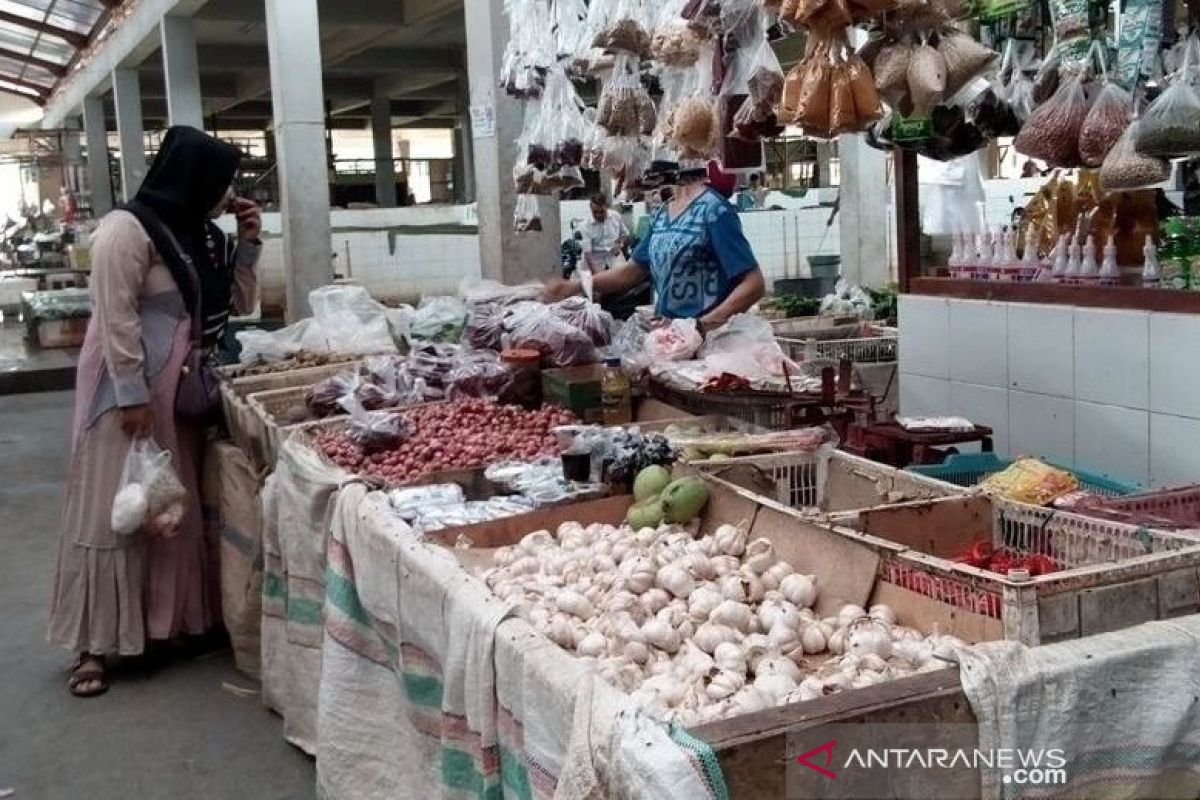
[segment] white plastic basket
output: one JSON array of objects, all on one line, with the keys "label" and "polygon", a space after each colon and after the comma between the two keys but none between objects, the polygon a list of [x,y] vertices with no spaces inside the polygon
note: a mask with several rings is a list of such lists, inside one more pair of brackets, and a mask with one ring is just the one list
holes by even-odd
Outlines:
[{"label": "white plastic basket", "polygon": [[898,360],[899,339],[897,335],[874,336],[840,339],[805,339],[786,337],[778,337],[778,341],[789,357],[798,362],[817,360],[826,360],[837,361],[844,358],[858,364],[894,362]]},{"label": "white plastic basket", "polygon": [[[976,497],[968,502],[991,502],[991,544],[1015,555],[1043,555],[1055,563],[1059,571],[1030,577],[1016,572],[1003,575],[926,552],[901,540],[887,527],[886,518],[893,510],[879,509],[863,514],[862,532],[911,546],[904,550],[883,554],[880,573],[885,582],[1000,622],[1004,638],[1034,645],[1114,630],[1147,621],[1200,611],[1200,542],[1181,535],[1047,509]],[[940,520],[939,506],[955,501],[943,499],[901,510],[920,517],[930,537],[946,528],[946,520]]]},{"label": "white plastic basket", "polygon": [[850,514],[863,508],[893,503],[948,497],[965,494],[962,488],[842,452],[826,448],[812,453],[800,452],[761,455],[693,463],[695,469],[757,492],[791,508],[834,514]]}]

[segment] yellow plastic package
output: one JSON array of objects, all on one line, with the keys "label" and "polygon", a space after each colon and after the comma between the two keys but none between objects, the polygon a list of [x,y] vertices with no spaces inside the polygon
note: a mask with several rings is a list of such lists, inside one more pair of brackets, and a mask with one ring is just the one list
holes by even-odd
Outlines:
[{"label": "yellow plastic package", "polygon": [[1016,461],[1007,468],[988,477],[979,485],[984,492],[1031,505],[1040,506],[1048,505],[1061,497],[1078,489],[1079,483],[1076,477],[1067,471],[1055,468],[1033,458],[1023,458]]}]

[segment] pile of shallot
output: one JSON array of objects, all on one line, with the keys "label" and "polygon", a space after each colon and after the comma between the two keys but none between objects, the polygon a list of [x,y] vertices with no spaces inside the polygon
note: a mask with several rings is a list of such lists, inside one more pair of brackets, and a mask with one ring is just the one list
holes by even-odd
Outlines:
[{"label": "pile of shallot", "polygon": [[[639,530],[600,524],[564,523],[555,534],[541,530],[495,552],[494,565],[480,575],[496,596],[511,602],[540,631],[561,646],[595,662],[600,676],[633,695],[652,715],[690,725],[808,699],[944,666],[937,656],[947,656],[960,641],[950,636],[928,636],[898,623],[891,607],[844,605],[836,615],[820,619],[813,610],[818,592],[816,577],[797,573],[776,555],[769,539],[749,540],[743,528],[723,524],[711,534],[695,537],[688,529],[667,525]],[[833,655],[819,663],[804,656]]]}]

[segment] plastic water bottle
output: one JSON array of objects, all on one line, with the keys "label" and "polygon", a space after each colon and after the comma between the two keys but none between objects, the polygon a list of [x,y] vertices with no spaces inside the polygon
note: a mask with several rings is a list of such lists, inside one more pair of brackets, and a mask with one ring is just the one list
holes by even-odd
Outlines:
[{"label": "plastic water bottle", "polygon": [[1103,262],[1100,269],[1099,282],[1101,286],[1116,286],[1120,284],[1121,272],[1116,260],[1116,249],[1114,239],[1110,235],[1103,250]]},{"label": "plastic water bottle", "polygon": [[1142,287],[1156,289],[1160,288],[1161,276],[1158,260],[1157,249],[1151,235],[1146,234],[1143,250],[1144,262],[1143,260]]}]

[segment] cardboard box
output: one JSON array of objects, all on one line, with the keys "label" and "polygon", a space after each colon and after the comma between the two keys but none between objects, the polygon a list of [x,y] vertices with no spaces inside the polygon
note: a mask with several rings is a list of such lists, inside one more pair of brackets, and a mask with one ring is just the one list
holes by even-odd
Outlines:
[{"label": "cardboard box", "polygon": [[545,401],[570,410],[586,423],[598,423],[602,422],[601,381],[604,370],[604,365],[597,364],[581,366],[544,370],[542,374],[543,397]]}]

